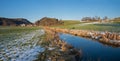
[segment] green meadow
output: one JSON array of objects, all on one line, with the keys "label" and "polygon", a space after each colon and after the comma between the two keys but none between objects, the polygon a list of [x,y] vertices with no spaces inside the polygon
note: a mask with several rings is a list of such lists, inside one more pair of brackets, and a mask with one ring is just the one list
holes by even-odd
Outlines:
[{"label": "green meadow", "polygon": [[40,29],[40,27],[21,27],[7,26],[0,26],[0,41],[8,40],[12,40],[18,38],[20,37],[18,36],[21,36],[23,34],[27,34],[33,31]]},{"label": "green meadow", "polygon": [[12,33],[16,33],[20,32],[29,31],[40,29],[40,27],[22,27],[18,26],[20,27],[12,26],[0,26],[0,34],[5,34]]},{"label": "green meadow", "polygon": [[65,21],[64,19],[64,24],[59,26],[54,26],[52,27],[59,28],[72,29],[86,30],[100,31],[104,31],[115,32],[120,32],[120,21],[106,22],[101,23],[97,22],[98,23],[88,22],[82,22],[73,20],[69,20]]}]

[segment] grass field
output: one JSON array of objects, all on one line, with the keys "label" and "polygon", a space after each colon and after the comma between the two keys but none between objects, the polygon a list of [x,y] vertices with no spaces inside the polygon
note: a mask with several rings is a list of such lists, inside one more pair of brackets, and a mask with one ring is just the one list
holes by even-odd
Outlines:
[{"label": "grass field", "polygon": [[0,34],[2,34],[15,33],[19,32],[30,31],[40,29],[40,27],[16,27],[10,26],[12,27],[8,26],[0,26]]},{"label": "grass field", "polygon": [[23,34],[26,34],[32,31],[40,29],[40,27],[12,27],[4,26],[0,26],[0,41],[3,41],[8,39],[11,38],[11,40],[18,38],[20,37],[17,37]]},{"label": "grass field", "polygon": [[105,31],[116,32],[120,32],[120,22],[116,22],[104,23],[100,23],[92,24],[82,25],[87,23],[83,22],[77,21],[64,21],[64,25],[58,26],[54,26],[52,27],[60,28],[73,29],[77,29],[86,30],[90,30],[101,31]]}]

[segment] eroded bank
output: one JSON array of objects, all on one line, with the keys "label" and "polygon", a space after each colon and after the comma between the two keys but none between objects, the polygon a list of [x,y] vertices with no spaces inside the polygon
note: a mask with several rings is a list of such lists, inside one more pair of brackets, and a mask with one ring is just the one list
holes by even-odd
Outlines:
[{"label": "eroded bank", "polygon": [[45,38],[44,37],[45,40],[41,41],[43,42],[40,42],[43,47],[45,47],[45,51],[39,55],[39,59],[35,61],[76,61],[81,60],[82,56],[82,51],[75,48],[71,45],[66,43],[66,42],[62,40],[61,41],[57,32],[49,29],[45,27],[44,28],[46,35],[44,36]]},{"label": "eroded bank", "polygon": [[110,45],[118,47],[120,46],[120,34],[118,33],[106,32],[108,31],[104,32],[94,31],[82,30],[78,30],[66,29],[56,28],[48,27],[44,27],[47,29],[57,32],[67,33],[70,34],[82,37],[93,39],[100,42]]}]

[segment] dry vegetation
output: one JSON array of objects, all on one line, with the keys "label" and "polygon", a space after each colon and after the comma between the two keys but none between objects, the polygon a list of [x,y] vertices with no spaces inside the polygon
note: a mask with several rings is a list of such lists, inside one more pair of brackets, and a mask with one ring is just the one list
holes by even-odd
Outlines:
[{"label": "dry vegetation", "polygon": [[75,61],[75,56],[76,57],[78,57],[76,60],[81,60],[81,52],[80,51],[76,49],[72,46],[61,40],[60,40],[58,35],[57,32],[54,31],[49,29],[49,28],[46,27],[44,28],[46,32],[46,36],[45,34],[46,38],[45,36],[46,40],[42,41],[41,44],[42,46],[46,47],[45,51],[44,52],[40,54],[40,58],[37,60],[35,61],[40,61],[38,60],[43,61],[48,61],[46,60],[55,61]]}]

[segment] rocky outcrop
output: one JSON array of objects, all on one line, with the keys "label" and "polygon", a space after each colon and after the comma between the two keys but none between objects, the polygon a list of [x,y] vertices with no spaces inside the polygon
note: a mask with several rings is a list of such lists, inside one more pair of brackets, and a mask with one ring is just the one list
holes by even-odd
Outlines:
[{"label": "rocky outcrop", "polygon": [[59,25],[63,23],[62,21],[55,18],[51,18],[45,17],[35,22],[35,24],[39,26],[39,25],[46,26]]},{"label": "rocky outcrop", "polygon": [[22,24],[28,25],[29,24],[33,24],[31,22],[26,19],[22,18],[6,18],[0,17],[0,26],[18,26]]}]

